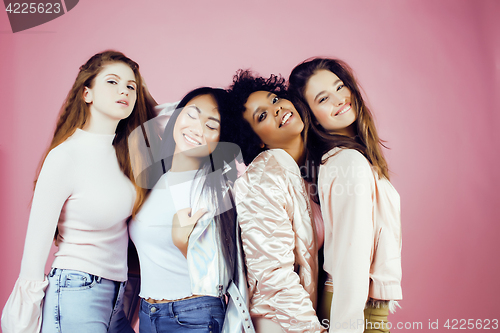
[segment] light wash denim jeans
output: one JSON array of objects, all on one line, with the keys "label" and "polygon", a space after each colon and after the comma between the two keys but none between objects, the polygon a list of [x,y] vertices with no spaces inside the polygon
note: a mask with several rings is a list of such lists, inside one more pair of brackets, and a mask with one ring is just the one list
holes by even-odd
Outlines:
[{"label": "light wash denim jeans", "polygon": [[116,282],[75,270],[52,268],[48,277],[49,285],[45,293],[43,309],[41,333],[105,333],[109,330],[116,332],[134,332],[126,320],[117,320],[115,314],[120,312],[122,305],[122,300],[126,282]]},{"label": "light wash denim jeans", "polygon": [[200,297],[166,303],[157,303],[153,304],[142,299],[139,314],[139,329],[140,333],[179,333],[183,332],[216,333],[220,333],[223,325],[225,310],[225,305],[220,298],[207,296]]}]

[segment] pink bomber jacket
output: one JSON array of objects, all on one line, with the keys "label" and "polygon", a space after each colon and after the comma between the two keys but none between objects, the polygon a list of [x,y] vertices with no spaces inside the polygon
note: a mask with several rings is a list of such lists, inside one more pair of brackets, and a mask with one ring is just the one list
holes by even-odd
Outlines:
[{"label": "pink bomber jacket", "polygon": [[333,297],[330,315],[330,332],[363,332],[364,313],[365,304],[369,299],[382,300],[402,300],[401,279],[402,275],[401,264],[401,243],[400,197],[387,178],[379,178],[367,159],[357,150],[335,148],[323,156],[324,164],[320,166],[318,181],[320,203],[325,225],[324,261],[324,270],[331,275],[333,283]]},{"label": "pink bomber jacket", "polygon": [[[280,149],[270,149],[259,154],[235,183],[236,205],[248,276],[250,303],[250,313],[256,325],[257,332],[277,331],[268,327],[278,324],[283,332],[319,332],[324,330],[320,325],[314,307],[316,303],[318,266],[316,238],[308,195],[297,164],[288,153]],[[268,320],[266,326],[262,324],[262,319]]]}]

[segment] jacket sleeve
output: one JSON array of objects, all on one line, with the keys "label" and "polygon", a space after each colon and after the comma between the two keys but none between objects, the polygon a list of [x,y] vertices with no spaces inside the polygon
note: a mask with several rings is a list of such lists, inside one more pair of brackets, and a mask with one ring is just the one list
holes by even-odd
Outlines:
[{"label": "jacket sleeve", "polygon": [[279,323],[284,332],[293,332],[320,331],[320,325],[308,293],[304,289],[300,282],[300,278],[294,269],[295,259],[294,251],[295,247],[295,235],[292,227],[293,219],[293,209],[283,173],[263,171],[261,179],[257,182],[250,181],[244,176],[236,181],[235,187],[238,218],[242,233],[242,241],[248,274],[249,290],[251,302],[250,309],[252,317],[264,317]]},{"label": "jacket sleeve", "polygon": [[51,247],[62,207],[71,193],[70,177],[72,168],[70,157],[59,150],[52,150],[45,160],[38,178],[33,198],[21,266],[21,273],[2,312],[1,325],[3,333],[40,333],[41,324],[42,302],[48,281],[44,274],[45,266]]},{"label": "jacket sleeve", "polygon": [[370,278],[370,268],[374,235],[373,204],[372,191],[374,184],[373,175],[369,164],[365,157],[355,150],[345,149],[330,158],[322,168],[319,180],[321,206],[328,235],[325,235],[325,266],[330,268],[333,281],[334,292],[330,315],[330,332],[364,332],[364,308],[368,298]]}]

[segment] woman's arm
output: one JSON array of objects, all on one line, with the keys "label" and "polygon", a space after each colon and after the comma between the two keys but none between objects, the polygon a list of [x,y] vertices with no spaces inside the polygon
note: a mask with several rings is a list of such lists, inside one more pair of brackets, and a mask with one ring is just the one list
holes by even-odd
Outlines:
[{"label": "woman's arm", "polygon": [[238,221],[241,227],[242,242],[247,266],[251,301],[251,314],[255,317],[265,317],[278,323],[284,331],[291,332],[321,331],[320,325],[308,293],[304,289],[300,282],[300,278],[294,269],[295,259],[295,236],[292,226],[293,208],[287,199],[288,191],[283,179],[262,176],[266,179],[258,184],[251,184],[242,179],[236,181],[235,187],[237,202]]},{"label": "woman's arm", "polygon": [[334,296],[332,302],[330,316],[330,332],[364,332],[364,309],[369,290],[371,258],[374,241],[374,229],[372,191],[374,184],[373,175],[369,164],[365,157],[355,150],[345,149],[329,159],[320,172],[319,182],[321,205],[325,227],[325,266],[333,279]]},{"label": "woman's arm", "polygon": [[48,283],[44,275],[45,266],[53,240],[62,207],[72,191],[71,182],[72,162],[68,156],[56,148],[50,152],[44,162],[38,178],[33,198],[21,266],[21,273],[7,302],[2,313],[2,330],[6,333],[38,333],[41,325],[41,303],[44,296],[44,291]]}]

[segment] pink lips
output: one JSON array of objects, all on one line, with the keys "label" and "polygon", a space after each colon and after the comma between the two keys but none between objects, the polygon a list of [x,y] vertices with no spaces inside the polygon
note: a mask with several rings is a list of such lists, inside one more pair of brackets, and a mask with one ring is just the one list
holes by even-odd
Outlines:
[{"label": "pink lips", "polygon": [[128,106],[129,106],[129,104],[127,100],[121,100],[117,101],[117,103],[122,104]]},{"label": "pink lips", "polygon": [[345,113],[350,107],[351,109],[351,104],[349,103],[345,105],[341,109],[336,112],[334,116],[335,116]]}]

